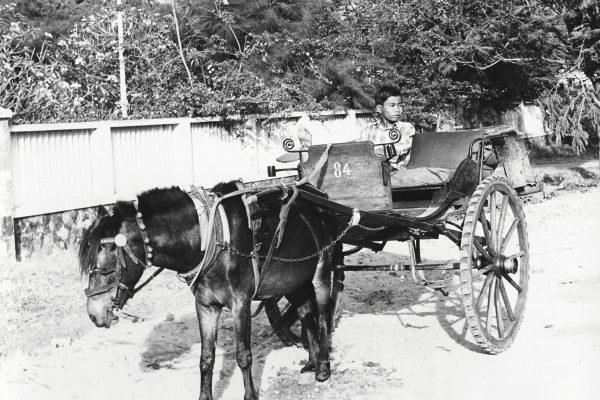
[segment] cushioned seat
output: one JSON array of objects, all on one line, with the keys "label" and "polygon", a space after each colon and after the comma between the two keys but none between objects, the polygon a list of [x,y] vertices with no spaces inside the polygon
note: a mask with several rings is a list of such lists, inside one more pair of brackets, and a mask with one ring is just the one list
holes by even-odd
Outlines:
[{"label": "cushioned seat", "polygon": [[[469,149],[472,142],[484,134],[483,130],[462,130],[464,131],[430,132],[419,133],[414,136],[408,165],[403,169],[393,172],[392,179],[392,189],[396,189],[434,186],[440,186],[450,181],[455,171],[463,160],[469,155]],[[478,142],[472,151],[478,151]]]}]

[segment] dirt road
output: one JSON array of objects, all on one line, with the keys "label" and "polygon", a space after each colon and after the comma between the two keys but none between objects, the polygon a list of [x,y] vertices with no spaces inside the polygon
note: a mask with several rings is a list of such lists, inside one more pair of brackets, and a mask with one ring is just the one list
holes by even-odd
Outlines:
[{"label": "dirt road", "polygon": [[[317,383],[298,374],[306,354],[303,349],[284,347],[270,333],[265,317],[258,318],[253,324],[254,378],[263,399],[596,399],[600,388],[600,188],[585,193],[569,192],[542,203],[526,205],[532,257],[529,297],[524,323],[515,342],[508,351],[495,356],[479,353],[466,328],[462,308],[454,292],[444,297],[411,283],[409,275],[359,272],[349,273],[340,317],[332,341],[332,377],[327,383]],[[46,398],[51,400],[124,398],[157,399],[194,399],[198,396],[200,344],[191,296],[182,285],[178,290],[149,290],[138,296],[156,296],[156,304],[160,305],[160,296],[179,296],[181,307],[159,310],[154,318],[136,323],[124,320],[109,330],[92,329],[79,340],[57,339],[52,347],[40,348],[36,355],[14,354],[0,364],[0,398],[6,400]],[[214,393],[218,399],[242,399],[242,384],[233,353],[231,321],[225,313],[220,331]],[[449,242],[438,240],[424,244],[424,255],[432,259],[456,258],[456,250]],[[396,246],[385,254],[359,253],[355,261],[392,259],[397,260],[405,255],[404,246]],[[135,298],[128,311],[135,312]],[[172,275],[160,279],[175,279]]]}]

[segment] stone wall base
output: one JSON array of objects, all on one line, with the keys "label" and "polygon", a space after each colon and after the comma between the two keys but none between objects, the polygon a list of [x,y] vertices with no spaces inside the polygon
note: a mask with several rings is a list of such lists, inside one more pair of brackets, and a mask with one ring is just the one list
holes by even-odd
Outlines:
[{"label": "stone wall base", "polygon": [[50,214],[16,219],[14,223],[14,235],[13,248],[15,248],[16,258],[20,261],[35,257],[44,257],[52,255],[62,255],[67,252],[71,255],[76,255],[84,230],[90,227],[97,217],[97,208],[93,207]]}]

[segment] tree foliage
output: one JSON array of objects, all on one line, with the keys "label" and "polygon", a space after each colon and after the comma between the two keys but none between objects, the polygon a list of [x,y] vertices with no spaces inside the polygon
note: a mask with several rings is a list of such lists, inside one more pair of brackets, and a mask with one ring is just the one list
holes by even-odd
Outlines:
[{"label": "tree foliage", "polygon": [[[438,115],[460,104],[464,110],[490,108],[501,111],[522,101],[545,99],[551,126],[564,134],[579,137],[597,121],[591,96],[584,105],[564,103],[582,86],[567,86],[559,74],[579,68],[587,74],[598,65],[598,12],[584,7],[590,0],[325,0],[182,0],[153,4],[140,0],[129,0],[124,7],[127,83],[131,117],[197,116],[264,113],[343,108],[371,108],[374,88],[388,82],[403,87],[406,116],[420,128],[434,128]],[[77,6],[68,0],[22,2],[2,6],[5,23],[1,25],[0,64],[4,67],[0,105],[13,109],[19,121],[57,121],[118,118],[118,66],[114,2],[88,0]],[[175,3],[178,32],[172,10]]]},{"label": "tree foliage", "polygon": [[564,67],[560,72],[558,81],[540,101],[546,111],[548,124],[551,130],[556,133],[555,137],[558,142],[565,140],[569,140],[576,151],[582,151],[587,143],[589,136],[595,133],[600,137],[600,6],[597,1],[583,0],[544,0],[544,4],[555,12],[562,20],[566,29],[566,36],[568,56],[565,58]]}]

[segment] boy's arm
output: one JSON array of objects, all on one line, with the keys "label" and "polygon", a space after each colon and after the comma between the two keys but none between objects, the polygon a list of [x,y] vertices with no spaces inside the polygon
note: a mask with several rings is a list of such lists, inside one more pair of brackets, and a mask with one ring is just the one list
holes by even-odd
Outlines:
[{"label": "boy's arm", "polygon": [[410,123],[404,122],[396,126],[400,132],[400,138],[399,142],[395,144],[397,155],[391,162],[395,163],[395,166],[400,167],[404,167],[408,164],[410,157],[410,152],[412,145],[413,137],[416,133],[414,126]]}]

